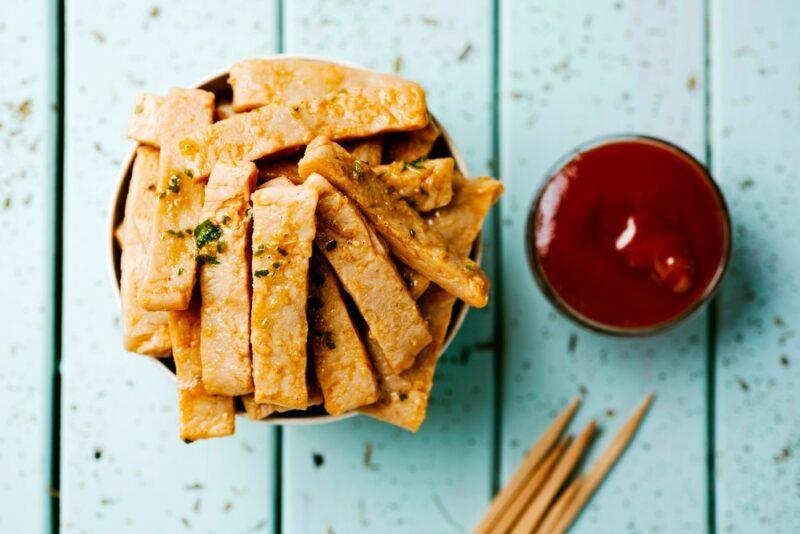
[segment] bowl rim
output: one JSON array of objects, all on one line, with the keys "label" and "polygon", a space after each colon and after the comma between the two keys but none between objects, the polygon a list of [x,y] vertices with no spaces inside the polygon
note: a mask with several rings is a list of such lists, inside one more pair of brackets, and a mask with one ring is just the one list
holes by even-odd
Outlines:
[{"label": "bowl rim", "polygon": [[[120,166],[107,208],[107,237],[106,250],[108,274],[118,308],[121,308],[120,282],[118,264],[121,248],[116,239],[115,232],[124,215],[124,206],[133,163],[139,143],[134,142]],[[357,410],[337,415],[324,414],[290,416],[272,415],[257,421],[273,425],[301,426],[306,425],[326,424],[360,415]],[[342,66],[376,72],[375,70],[347,61],[322,55],[283,53],[258,56],[251,58],[268,60],[289,59],[300,59],[324,62]],[[443,354],[452,342],[463,323],[470,307],[458,299],[439,355]],[[430,117],[439,129],[450,154],[454,159],[457,167],[465,176],[469,176],[466,161],[447,130],[429,110]],[[203,89],[226,82],[233,64],[203,77],[190,87]],[[474,242],[470,257],[480,265],[482,259],[483,247],[482,233],[479,233]],[[175,374],[164,362],[162,358],[150,357],[170,378],[175,381]],[[243,411],[236,414],[243,415]]]}]

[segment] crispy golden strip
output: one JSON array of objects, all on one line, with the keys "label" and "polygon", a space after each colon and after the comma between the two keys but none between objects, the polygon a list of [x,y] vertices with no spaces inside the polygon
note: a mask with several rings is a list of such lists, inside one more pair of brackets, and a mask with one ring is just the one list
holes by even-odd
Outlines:
[{"label": "crispy golden strip", "polygon": [[152,237],[148,254],[148,270],[138,295],[140,304],[147,310],[183,310],[188,306],[196,275],[195,245],[190,233],[198,223],[203,203],[204,185],[198,182],[191,172],[184,169],[177,143],[179,139],[195,130],[211,123],[214,106],[214,94],[199,90],[173,89],[162,103],[159,120],[162,125],[160,135],[161,145],[157,191],[160,198],[153,222]]},{"label": "crispy golden strip", "polygon": [[338,145],[325,138],[317,138],[309,146],[299,164],[300,177],[308,177],[312,172],[321,174],[356,203],[378,232],[389,244],[394,255],[406,264],[444,289],[472,306],[484,307],[488,300],[489,283],[479,265],[470,259],[449,251],[443,238],[436,230],[429,227],[420,215],[388,188],[365,164],[358,162]]},{"label": "crispy golden strip", "polygon": [[200,439],[230,435],[234,433],[235,422],[234,399],[230,397],[210,395],[205,389],[201,379],[200,338],[200,313],[198,299],[193,299],[189,309],[183,311],[169,312],[169,332],[172,344],[176,371],[179,402],[180,438],[188,442]]},{"label": "crispy golden strip", "polygon": [[368,344],[375,366],[379,373],[379,381],[381,392],[381,399],[374,404],[360,408],[360,412],[415,432],[419,429],[425,417],[437,359],[442,348],[453,307],[456,299],[439,288],[432,286],[419,300],[420,308],[429,326],[434,341],[421,351],[412,367],[400,374],[390,374],[379,347],[368,339]]},{"label": "crispy golden strip", "polygon": [[[436,364],[447,329],[455,300],[436,286],[431,286],[418,302],[428,322],[435,341],[421,353],[411,368],[398,376],[392,373],[380,348],[374,341],[371,335],[367,337],[367,346],[378,374],[381,393],[381,401],[360,411],[413,431],[419,428],[425,416]],[[428,220],[432,227],[439,229],[455,252],[466,256],[489,210],[502,192],[502,183],[489,178],[479,178],[466,181],[458,187],[451,205],[432,214]]]},{"label": "crispy golden strip", "polygon": [[161,96],[148,93],[142,93],[137,96],[135,104],[134,111],[129,123],[127,131],[127,136],[141,143],[152,146],[156,148],[160,146],[159,129],[160,131],[159,118],[159,114],[161,106],[165,99]]},{"label": "crispy golden strip", "polygon": [[291,104],[337,94],[344,93],[366,87],[375,88],[402,88],[417,85],[412,82],[393,75],[379,73],[312,60],[296,59],[256,59],[239,62],[230,69],[229,83],[233,89],[234,100],[233,104],[237,112],[248,111],[268,104],[281,103]]},{"label": "crispy golden strip", "polygon": [[388,159],[391,161],[400,161],[411,162],[421,158],[428,157],[435,142],[438,138],[440,134],[439,127],[431,120],[426,127],[418,130],[393,134],[387,138],[386,146]]},{"label": "crispy golden strip", "polygon": [[149,245],[152,220],[157,206],[157,199],[154,192],[158,169],[159,153],[157,149],[141,146],[137,150],[125,206],[125,220],[123,224],[123,237],[121,263],[121,294],[123,325],[123,341],[125,350],[155,356],[169,356],[171,348],[166,312],[147,311],[140,306],[137,299],[137,293],[147,266],[147,250]]},{"label": "crispy golden strip", "polygon": [[363,161],[372,167],[380,165],[382,161],[383,145],[383,137],[374,137],[365,140],[353,143],[348,149],[352,156],[358,160]]},{"label": "crispy golden strip", "polygon": [[188,168],[199,178],[207,176],[216,161],[222,158],[252,161],[263,157],[303,146],[320,134],[339,140],[365,137],[389,131],[399,131],[424,127],[428,120],[424,92],[419,86],[413,84],[402,88],[366,88],[290,105],[282,104],[270,104],[250,112],[238,114],[185,137],[180,143],[180,149]]},{"label": "crispy golden strip", "polygon": [[311,328],[310,336],[315,372],[322,391],[326,410],[331,414],[336,415],[376,401],[378,397],[378,388],[366,350],[351,319],[336,278],[326,260],[316,251],[312,258],[308,305]]},{"label": "crispy golden strip", "polygon": [[256,402],[273,404],[294,409],[305,409],[308,402],[308,393],[306,385],[306,352],[307,330],[306,308],[308,264],[315,232],[315,212],[318,195],[313,188],[302,186],[276,186],[259,189],[253,195],[253,243],[252,247],[253,297],[251,319],[251,338]]},{"label": "crispy golden strip", "polygon": [[409,202],[417,211],[426,212],[446,205],[451,201],[453,194],[452,182],[454,169],[454,161],[452,157],[427,160],[416,160],[410,163],[400,161],[396,161],[390,164],[377,166],[373,169],[376,175]]},{"label": "crispy golden strip", "polygon": [[203,368],[203,381],[209,393],[232,396],[242,395],[253,391],[250,346],[250,276],[247,261],[250,194],[255,183],[257,169],[251,162],[229,162],[219,161],[213,170],[206,187],[201,226],[208,232],[198,244],[207,243],[198,251],[202,258],[208,258],[200,268],[202,335],[201,353]]},{"label": "crispy golden strip", "polygon": [[457,187],[453,198],[449,205],[426,215],[427,222],[440,233],[447,243],[451,250],[464,255],[468,254],[472,244],[481,230],[483,222],[489,211],[502,194],[504,189],[502,183],[491,178],[482,177],[467,180]]},{"label": "crispy golden strip", "polygon": [[364,220],[354,204],[319,175],[311,174],[305,183],[319,192],[320,197],[317,209],[318,228],[315,242],[333,267],[347,292],[352,298],[384,352],[391,368],[397,373],[407,369],[423,347],[430,343],[431,337],[416,304],[409,294],[383,245]]}]

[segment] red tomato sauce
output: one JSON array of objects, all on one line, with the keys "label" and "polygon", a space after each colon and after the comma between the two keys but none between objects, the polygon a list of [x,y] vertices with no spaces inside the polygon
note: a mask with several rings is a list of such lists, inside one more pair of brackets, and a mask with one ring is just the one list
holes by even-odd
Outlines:
[{"label": "red tomato sauce", "polygon": [[577,154],[551,178],[540,193],[528,231],[530,251],[545,282],[566,307],[585,320],[618,329],[638,329],[659,326],[681,316],[705,297],[717,282],[726,263],[729,246],[729,224],[723,200],[704,168],[691,158],[668,144],[646,139],[625,139],[602,144]]}]

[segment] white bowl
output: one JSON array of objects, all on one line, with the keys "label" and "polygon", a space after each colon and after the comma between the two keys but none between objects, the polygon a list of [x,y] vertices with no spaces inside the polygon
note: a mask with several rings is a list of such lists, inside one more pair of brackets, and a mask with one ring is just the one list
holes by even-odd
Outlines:
[{"label": "white bowl", "polygon": [[[110,201],[107,226],[108,263],[110,279],[119,305],[121,305],[120,294],[120,262],[121,250],[114,236],[114,232],[124,216],[124,208],[132,167],[136,152],[136,144],[130,150],[122,163]],[[324,407],[311,407],[311,413],[293,412],[272,415],[262,420],[268,424],[291,425],[302,425],[328,423],[357,415],[357,411],[334,416],[324,413]],[[218,98],[230,99],[231,89],[227,82],[230,66],[206,77],[193,86],[215,93]],[[469,307],[459,300],[454,310],[442,350],[442,354],[452,341],[464,321]],[[446,130],[435,118],[433,118],[440,130],[446,147],[462,174],[469,176],[465,161]],[[321,56],[289,54],[278,54],[263,57],[263,59],[303,59],[320,61],[367,70],[351,63]],[[174,381],[175,375],[171,366],[172,358],[152,358]],[[482,238],[480,233],[472,247],[471,258],[480,264],[482,254]]]}]

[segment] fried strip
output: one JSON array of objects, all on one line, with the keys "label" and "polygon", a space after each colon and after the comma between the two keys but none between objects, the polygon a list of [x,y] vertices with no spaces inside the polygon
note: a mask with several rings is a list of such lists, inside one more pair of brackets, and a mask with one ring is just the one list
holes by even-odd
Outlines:
[{"label": "fried strip", "polygon": [[320,98],[330,95],[342,94],[365,87],[374,88],[403,88],[417,86],[413,83],[397,76],[337,65],[325,62],[301,59],[256,59],[239,62],[232,67],[228,81],[233,89],[234,107],[237,112],[249,111],[268,104],[281,103],[291,104]]},{"label": "fried strip", "polygon": [[370,166],[373,167],[380,165],[382,161],[383,145],[383,137],[375,137],[354,143],[349,147],[349,151],[353,157],[366,163]]},{"label": "fried strip", "polygon": [[484,307],[488,300],[489,283],[479,265],[470,259],[449,251],[444,240],[438,231],[429,227],[420,215],[388,188],[387,184],[377,178],[368,166],[356,160],[338,145],[325,138],[317,138],[309,146],[299,164],[300,177],[307,177],[312,173],[319,173],[353,200],[392,249],[393,254],[403,262],[447,291],[472,306]]},{"label": "fried strip", "polygon": [[[449,325],[455,298],[445,293],[439,287],[431,286],[419,300],[419,306],[429,323],[434,342],[420,353],[411,369],[399,375],[392,373],[381,350],[371,335],[367,335],[367,347],[378,375],[381,392],[381,401],[360,411],[413,431],[418,429],[425,417],[436,364]],[[502,192],[502,183],[489,178],[479,178],[466,181],[457,188],[454,199],[449,206],[432,214],[428,220],[432,227],[439,229],[455,252],[466,255],[479,232],[489,210]]]},{"label": "fried strip", "polygon": [[[456,192],[452,201],[446,207],[425,215],[428,224],[441,233],[450,249],[465,256],[469,254],[472,245],[482,227],[483,221],[491,207],[503,192],[503,187],[500,181],[489,178],[477,178],[468,180],[456,172],[460,179],[456,185]],[[398,267],[411,292],[413,298],[418,299],[430,285],[429,280],[406,265],[400,264]]]},{"label": "fried strip", "polygon": [[197,244],[205,244],[199,252],[204,258],[215,258],[200,267],[202,334],[201,354],[203,369],[202,378],[208,393],[232,396],[242,395],[253,391],[250,346],[250,277],[247,263],[248,233],[251,219],[247,216],[251,191],[254,186],[257,173],[255,165],[249,162],[231,162],[219,161],[213,170],[206,187],[201,226],[208,231]]},{"label": "fried strip", "polygon": [[137,96],[133,114],[130,119],[126,135],[137,142],[158,148],[160,144],[159,130],[160,132],[159,117],[160,109],[165,99],[158,95],[147,93],[142,93]]},{"label": "fried strip", "polygon": [[188,233],[198,224],[203,203],[204,185],[198,182],[191,172],[182,168],[182,159],[178,151],[177,140],[195,130],[211,123],[214,106],[214,94],[202,90],[172,89],[162,105],[159,120],[163,126],[160,133],[161,145],[157,189],[160,198],[153,222],[152,237],[148,254],[148,264],[147,273],[138,294],[140,304],[147,310],[180,310],[188,308],[196,273],[195,244]]},{"label": "fried strip", "polygon": [[393,134],[388,137],[386,143],[387,155],[390,161],[400,161],[411,162],[421,158],[428,157],[435,142],[439,137],[440,131],[436,124],[431,120],[426,127],[418,130]]},{"label": "fried strip", "polygon": [[176,371],[179,402],[180,438],[188,442],[200,439],[230,435],[234,433],[235,423],[234,399],[230,397],[210,395],[205,389],[201,379],[200,336],[200,313],[198,299],[193,299],[189,308],[183,311],[169,312],[169,332],[172,344]]},{"label": "fried strip", "polygon": [[121,290],[124,348],[129,351],[155,356],[169,356],[171,348],[166,312],[147,311],[139,305],[137,297],[138,289],[145,274],[152,221],[157,205],[157,198],[155,192],[155,182],[158,175],[158,167],[159,153],[157,149],[141,146],[137,150],[125,206],[125,219],[122,225]]},{"label": "fried strip", "polygon": [[[311,343],[315,372],[322,391],[326,410],[331,414],[336,415],[376,401],[378,397],[378,388],[366,350],[350,317],[337,280],[330,267],[318,251],[312,257],[308,307],[311,327]],[[323,197],[319,203],[325,202]]]},{"label": "fried strip", "polygon": [[281,185],[257,190],[253,195],[253,297],[251,317],[251,339],[253,359],[253,372],[256,402],[274,404],[288,408],[305,409],[308,402],[308,392],[306,384],[306,350],[307,330],[306,307],[308,265],[315,233],[315,212],[318,196],[316,190],[310,187]]},{"label": "fried strip", "polygon": [[427,160],[415,160],[409,163],[400,161],[396,161],[390,164],[377,166],[373,169],[377,176],[409,202],[417,211],[426,212],[447,205],[453,196],[453,190],[452,183],[454,167],[454,161],[452,157]]},{"label": "fried strip", "polygon": [[424,92],[418,85],[412,84],[406,87],[366,88],[289,105],[280,103],[267,105],[250,112],[237,114],[186,137],[180,142],[180,149],[188,168],[199,178],[207,176],[218,159],[253,160],[306,145],[318,135],[323,135],[339,140],[366,137],[385,132],[422,128],[428,121]]},{"label": "fried strip", "polygon": [[416,304],[409,294],[383,245],[364,220],[355,205],[346,197],[335,189],[320,175],[313,174],[306,179],[306,184],[319,192],[320,197],[317,209],[318,226],[315,241],[336,272],[344,287],[355,303],[387,358],[389,365],[394,372],[401,372],[410,366],[419,352],[431,341],[431,337]]},{"label": "fried strip", "polygon": [[363,407],[358,410],[365,414],[415,432],[418,430],[425,418],[436,362],[441,351],[450,320],[455,298],[439,288],[432,286],[419,300],[420,308],[429,326],[433,341],[420,352],[411,368],[399,374],[391,374],[389,367],[385,363],[385,356],[381,355],[380,347],[369,338],[367,342],[375,366],[379,373],[379,381],[381,392],[381,399],[373,405]]},{"label": "fried strip", "polygon": [[242,401],[247,417],[252,420],[259,420],[264,419],[270,415],[277,412],[277,407],[271,404],[260,404],[255,402],[254,394],[249,394],[242,396]]}]

